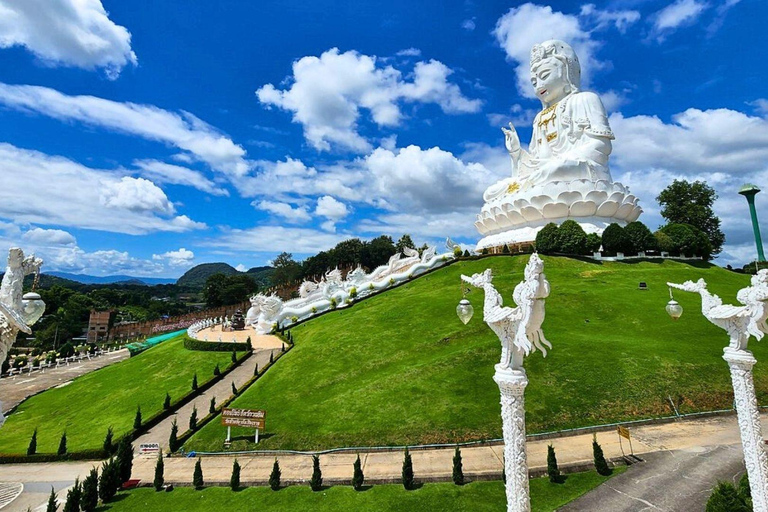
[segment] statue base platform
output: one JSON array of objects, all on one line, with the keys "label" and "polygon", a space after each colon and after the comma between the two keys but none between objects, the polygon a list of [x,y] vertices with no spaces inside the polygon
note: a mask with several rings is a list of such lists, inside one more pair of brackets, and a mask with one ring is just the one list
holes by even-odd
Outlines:
[{"label": "statue base platform", "polygon": [[581,179],[569,181],[556,181],[535,186],[512,193],[505,194],[486,203],[477,217],[475,226],[483,237],[476,246],[476,251],[502,247],[506,245],[529,244],[535,241],[536,235],[546,224],[553,222],[559,225],[570,219],[580,224],[586,233],[601,233],[610,223],[617,223],[622,226],[637,219],[642,212],[636,197],[621,183],[601,180],[597,181]]}]

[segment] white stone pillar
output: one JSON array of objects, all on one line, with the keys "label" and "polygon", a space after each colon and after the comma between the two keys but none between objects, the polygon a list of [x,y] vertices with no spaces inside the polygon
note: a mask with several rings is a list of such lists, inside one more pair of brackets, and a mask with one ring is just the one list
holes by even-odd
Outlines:
[{"label": "white stone pillar", "polygon": [[759,413],[753,382],[752,368],[757,361],[750,351],[725,347],[723,357],[729,364],[734,394],[735,403],[743,448],[745,464],[749,480],[753,503],[753,511],[758,512],[768,512],[768,458],[764,450]]},{"label": "white stone pillar", "polygon": [[524,394],[528,381],[525,369],[514,370],[497,365],[494,380],[499,386],[501,397],[501,412],[503,427],[507,507],[507,512],[531,512],[530,503],[528,469],[527,463]]}]

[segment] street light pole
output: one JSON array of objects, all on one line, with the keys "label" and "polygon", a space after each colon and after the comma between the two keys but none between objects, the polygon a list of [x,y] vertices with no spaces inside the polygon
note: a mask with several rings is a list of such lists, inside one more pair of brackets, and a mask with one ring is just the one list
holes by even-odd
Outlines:
[{"label": "street light pole", "polygon": [[755,205],[755,196],[760,190],[758,187],[752,184],[746,184],[739,190],[739,194],[745,196],[749,205],[754,235],[757,248],[758,258],[758,262],[766,262],[763,250],[763,246],[757,216]]},{"label": "street light pole", "polygon": [[[515,287],[513,297],[518,306],[514,308],[503,307],[501,295],[492,284],[492,273],[490,269],[470,277],[462,275],[461,280],[484,290],[483,319],[499,338],[502,344],[501,360],[495,367],[494,380],[499,387],[501,398],[501,412],[504,442],[504,461],[506,477],[507,512],[531,512],[526,446],[524,394],[528,379],[523,366],[524,357],[538,349],[546,356],[546,348],[551,348],[541,329],[544,318],[544,300],[549,294],[550,288],[543,271],[543,261],[534,252],[525,268],[524,280]],[[464,298],[457,312],[462,322],[466,323],[462,313]]]}]

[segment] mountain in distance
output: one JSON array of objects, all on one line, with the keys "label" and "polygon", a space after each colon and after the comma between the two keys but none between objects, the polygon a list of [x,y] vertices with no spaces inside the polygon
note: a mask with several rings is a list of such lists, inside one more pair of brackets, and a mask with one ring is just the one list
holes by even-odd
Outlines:
[{"label": "mountain in distance", "polygon": [[213,274],[220,273],[227,275],[232,275],[240,272],[227,263],[220,262],[218,263],[206,263],[200,264],[192,268],[182,275],[175,283],[180,286],[185,286],[193,288],[202,289],[207,279]]},{"label": "mountain in distance", "polygon": [[83,274],[77,274],[54,271],[45,273],[42,275],[48,275],[84,284],[134,284],[151,286],[161,284],[172,284],[177,281],[172,278],[163,278],[137,277],[124,275],[94,276]]},{"label": "mountain in distance", "polygon": [[248,270],[247,270],[246,274],[253,278],[260,287],[267,287],[270,285],[270,281],[274,271],[274,268],[270,266],[262,266],[260,267],[254,267]]}]

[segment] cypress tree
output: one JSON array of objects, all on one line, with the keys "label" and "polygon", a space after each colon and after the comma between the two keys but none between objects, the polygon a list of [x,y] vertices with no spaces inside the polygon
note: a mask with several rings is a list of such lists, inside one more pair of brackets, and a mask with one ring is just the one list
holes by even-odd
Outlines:
[{"label": "cypress tree", "polygon": [[197,376],[196,372],[193,376],[192,385],[191,387],[193,392],[198,390],[198,385]]},{"label": "cypress tree", "polygon": [[237,395],[237,391],[238,391],[236,386],[234,382],[235,381],[232,381],[231,386],[232,393],[233,395]]},{"label": "cypress tree", "polygon": [[410,456],[407,446],[404,453],[404,458],[403,462],[401,475],[403,485],[406,490],[411,490],[415,488],[414,474],[411,455]]},{"label": "cypress tree", "polygon": [[163,405],[163,409],[165,410],[169,410],[171,407],[171,398],[168,392],[166,394]]},{"label": "cypress tree", "polygon": [[216,401],[215,397],[212,397],[210,402],[209,409],[209,414],[213,414],[215,413],[216,405]]},{"label": "cypress tree", "polygon": [[94,512],[98,504],[98,473],[96,469],[92,468],[89,474],[82,483],[82,493],[80,503],[83,512]]},{"label": "cypress tree", "polygon": [[597,442],[596,433],[593,436],[593,444],[592,442],[594,464],[597,472],[603,476],[608,476],[613,472],[608,465],[601,447]]},{"label": "cypress tree", "polygon": [[240,486],[240,466],[236,458],[233,463],[232,473],[230,480],[230,488],[234,491],[239,490]]},{"label": "cypress tree", "polygon": [[110,426],[105,437],[103,444],[103,449],[108,455],[112,455],[114,449],[113,442],[113,430],[112,426]]},{"label": "cypress tree", "polygon": [[201,464],[201,460],[199,457],[195,465],[193,476],[193,485],[196,490],[201,490],[204,486],[204,482],[202,469]]},{"label": "cypress tree", "polygon": [[281,352],[284,353],[286,352],[286,345],[283,341],[281,344]]},{"label": "cypress tree", "polygon": [[555,483],[561,483],[561,475],[558,466],[555,451],[553,445],[548,445],[547,462],[547,471],[549,478],[550,482]]},{"label": "cypress tree", "polygon": [[270,366],[274,361],[274,359],[273,354],[274,353],[270,352],[270,356],[269,360]]},{"label": "cypress tree", "polygon": [[353,476],[352,483],[353,487],[356,491],[360,491],[362,489],[364,482],[364,475],[362,470],[361,461],[358,453],[354,466]]},{"label": "cypress tree", "polygon": [[189,419],[189,429],[193,431],[196,430],[197,426],[197,411],[196,407],[193,407],[193,409]]},{"label": "cypress tree", "polygon": [[59,445],[57,452],[58,455],[65,455],[67,452],[67,441],[66,432],[64,432],[61,437]]},{"label": "cypress tree", "polygon": [[154,476],[153,485],[156,491],[161,491],[163,487],[164,483],[164,464],[162,452],[158,452],[158,458],[155,469]]},{"label": "cypress tree", "polygon": [[178,438],[177,440],[178,433],[178,428],[177,424],[176,419],[173,420],[171,432],[169,438],[169,448],[171,452],[175,452],[178,448]]},{"label": "cypress tree", "polygon": [[219,376],[221,375],[221,371],[218,363],[217,363],[213,371],[213,375],[215,376]]},{"label": "cypress tree", "polygon": [[246,347],[248,352],[253,352],[253,348],[252,341],[250,336],[248,336],[246,342]]},{"label": "cypress tree", "polygon": [[63,512],[80,512],[80,508],[81,496],[82,493],[80,484],[79,479],[76,478],[73,486],[68,490]]},{"label": "cypress tree", "polygon": [[276,458],[269,478],[269,482],[270,488],[274,491],[279,490],[281,481],[281,472],[278,460]]},{"label": "cypress tree", "polygon": [[464,485],[465,481],[464,480],[462,458],[460,448],[457,446],[455,450],[455,454],[453,458],[453,465],[452,476],[453,482],[457,485]]},{"label": "cypress tree", "polygon": [[234,365],[237,361],[237,357],[236,352],[237,351],[233,350],[231,356],[231,361]]},{"label": "cypress tree", "polygon": [[58,505],[56,499],[56,494],[53,488],[54,487],[52,487],[47,506],[46,511],[47,512],[56,512],[58,507]]},{"label": "cypress tree", "polygon": [[720,482],[716,487],[708,499],[705,510],[707,512],[748,512],[750,509],[745,502],[739,495],[734,485],[729,482]]},{"label": "cypress tree", "polygon": [[737,491],[739,495],[747,504],[750,508],[752,506],[752,502],[751,491],[749,483],[748,474],[745,472],[740,479],[738,484]]},{"label": "cypress tree", "polygon": [[98,487],[98,495],[102,502],[107,503],[113,498],[116,493],[119,484],[117,481],[119,477],[114,459],[111,458],[102,464],[101,474],[99,478]]},{"label": "cypress tree", "polygon": [[134,452],[129,436],[125,436],[121,440],[118,446],[116,460],[116,465],[118,469],[119,481],[121,484],[129,480],[131,475]]},{"label": "cypress tree", "polygon": [[135,417],[133,425],[134,430],[136,430],[140,428],[142,423],[142,416],[140,406],[138,404]]},{"label": "cypress tree", "polygon": [[254,376],[257,377],[258,377],[259,372],[259,368],[257,363],[254,367]]},{"label": "cypress tree", "polygon": [[34,430],[27,449],[27,455],[30,456],[35,454],[37,449],[37,428],[34,429],[36,430]]},{"label": "cypress tree", "polygon": [[310,486],[313,491],[320,491],[322,488],[322,475],[320,467],[319,457],[317,455],[313,455],[313,472],[312,476],[310,480]]}]

